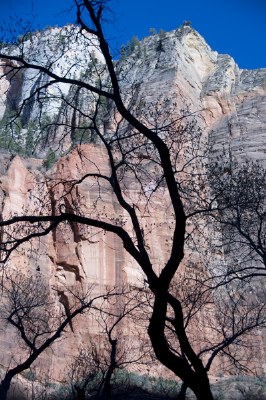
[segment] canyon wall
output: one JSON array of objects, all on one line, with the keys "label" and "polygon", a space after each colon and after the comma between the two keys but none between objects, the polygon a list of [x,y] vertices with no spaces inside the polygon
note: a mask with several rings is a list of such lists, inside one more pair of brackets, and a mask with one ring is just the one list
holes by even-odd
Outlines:
[{"label": "canyon wall", "polygon": [[[186,26],[160,36],[156,35],[143,39],[140,44],[140,55],[136,50],[124,61],[116,63],[121,79],[122,93],[127,100],[134,86],[136,99],[143,99],[147,108],[169,98],[177,117],[188,111],[195,114],[204,136],[212,150],[210,156],[214,158],[225,151],[240,160],[246,158],[259,161],[266,168],[266,69],[250,71],[240,69],[229,55],[221,55],[211,49],[200,35],[190,27]],[[77,187],[70,199],[63,195],[60,181],[80,180],[85,171],[107,173],[109,168],[104,148],[96,143],[84,143],[73,149],[73,129],[66,130],[62,141],[62,128],[50,132],[46,139],[38,142],[37,138],[27,156],[5,148],[1,151],[0,174],[1,218],[6,219],[12,215],[19,215],[29,211],[34,214],[51,210],[54,202],[68,210],[75,205],[83,215],[89,215],[99,195],[98,189],[92,181],[84,180]],[[98,289],[126,283],[137,286],[143,285],[143,276],[137,265],[125,250],[120,240],[113,234],[75,224],[65,224],[41,239],[35,239],[12,256],[9,262],[9,268],[42,276],[49,283],[55,308],[64,311],[66,306],[62,296],[68,296],[66,288],[77,289],[94,284]],[[20,143],[20,150],[25,146],[30,127],[37,134],[36,120],[41,116],[44,128],[48,117],[55,122],[72,122],[72,128],[84,122],[71,110],[67,114],[58,94],[63,91],[66,98],[74,100],[81,110],[89,110],[92,103],[91,95],[82,90],[76,93],[70,85],[59,85],[52,94],[47,88],[45,106],[41,108],[39,103],[28,103],[21,118],[17,139]],[[72,331],[68,328],[67,337],[53,345],[53,350],[42,356],[39,365],[49,368],[53,379],[61,379],[73,355],[93,328],[93,321],[82,316],[73,323]],[[167,242],[170,232],[169,201],[163,187],[155,202],[153,214],[148,216],[150,225],[155,227],[149,233],[146,245],[150,250],[151,257],[159,271],[167,258]],[[12,79],[7,75],[1,80],[0,93],[0,116],[5,120],[13,107],[19,107],[35,88],[44,84],[45,80],[36,80],[32,72],[26,71]],[[81,76],[90,67],[87,48],[81,42],[80,47],[73,42],[56,68],[65,70],[73,62],[73,67],[68,71],[69,76]],[[5,367],[13,360],[16,340],[12,328],[8,326],[0,335],[0,366]],[[109,218],[123,218],[111,191],[105,186],[101,193],[101,212],[107,212]],[[41,47],[45,48],[48,37],[58,36],[61,31],[56,28],[31,44],[38,53],[34,55],[40,63]],[[51,150],[56,154],[57,161],[47,169],[44,159]],[[139,198],[133,182],[129,181],[128,197]],[[96,48],[94,56],[104,71],[104,64],[100,53]],[[50,198],[45,198],[43,193],[49,193]],[[1,67],[4,72],[6,67],[1,62]]]}]

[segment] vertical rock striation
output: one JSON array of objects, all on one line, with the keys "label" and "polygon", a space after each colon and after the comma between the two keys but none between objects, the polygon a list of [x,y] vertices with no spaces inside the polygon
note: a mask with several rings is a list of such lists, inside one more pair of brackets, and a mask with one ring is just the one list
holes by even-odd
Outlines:
[{"label": "vertical rock striation", "polygon": [[[232,154],[239,159],[249,158],[260,161],[266,168],[266,69],[250,71],[240,69],[229,55],[220,55],[209,47],[201,36],[190,27],[186,26],[171,32],[146,38],[141,41],[139,49],[134,51],[128,58],[117,63],[117,69],[121,79],[121,90],[127,102],[134,97],[148,108],[168,99],[178,116],[188,113],[195,113],[206,138],[211,146],[213,158],[224,151]],[[21,117],[21,140],[25,142],[29,130],[40,116],[43,124],[47,123],[47,119],[62,123],[71,122],[71,128],[64,133],[64,141],[59,140],[62,134],[62,128],[49,131],[46,138],[36,145],[33,154],[40,157],[48,153],[49,149],[64,154],[49,171],[45,171],[42,159],[21,157],[4,152],[0,153],[0,186],[1,218],[31,210],[32,214],[49,209],[56,203],[69,212],[73,211],[73,203],[83,214],[90,215],[98,195],[92,181],[84,180],[76,189],[71,200],[66,196],[62,198],[62,189],[57,182],[78,179],[82,176],[83,171],[96,169],[104,173],[108,168],[104,148],[92,143],[83,144],[79,149],[72,149],[76,134],[75,129],[85,121],[75,115],[75,110],[67,110],[64,103],[57,95],[62,92],[67,99],[86,111],[91,107],[92,100],[87,91],[77,91],[69,85],[62,84],[53,89],[46,89],[46,100],[42,108],[36,103],[28,102]],[[75,224],[66,224],[39,241],[33,241],[32,246],[35,250],[29,254],[29,247],[25,247],[11,262],[12,268],[44,274],[49,282],[57,308],[66,307],[64,287],[81,287],[84,283],[111,286],[126,282],[137,286],[142,279],[142,274],[123,247],[121,242],[111,233],[106,234]],[[13,79],[7,74],[0,82],[0,118],[5,119],[12,110],[16,110],[34,90],[49,82],[45,76],[35,76],[33,72],[27,71]],[[156,226],[150,234],[147,245],[159,269],[167,259],[167,238],[169,234],[167,200],[162,189],[162,201],[158,201],[152,220]],[[52,374],[57,380],[61,377],[70,356],[89,331],[85,321],[82,317],[78,324],[74,323],[75,339],[71,336],[54,347],[54,352],[47,355],[52,367]],[[87,57],[87,49],[82,42],[77,44],[71,42],[54,68],[65,71],[72,61],[73,65],[68,74],[86,79],[90,61]],[[42,35],[38,34],[28,45],[38,62],[47,60],[53,50],[53,36],[61,38],[62,42],[71,34],[70,27],[53,29]],[[4,367],[9,363],[13,349],[10,332],[1,332],[0,343],[0,352],[6,356],[0,361]],[[117,205],[110,190],[106,187],[102,194],[103,211],[112,216],[117,216]],[[95,56],[104,69],[103,58],[95,47]],[[44,199],[42,194],[49,189],[50,199]],[[0,75],[6,72],[5,65],[2,61]],[[130,196],[137,196],[130,184]],[[60,55],[60,45],[56,50],[55,58]],[[6,134],[3,127],[0,135]],[[92,39],[91,46],[96,45]],[[34,128],[36,134],[41,132]],[[57,368],[60,360],[61,368]]]}]

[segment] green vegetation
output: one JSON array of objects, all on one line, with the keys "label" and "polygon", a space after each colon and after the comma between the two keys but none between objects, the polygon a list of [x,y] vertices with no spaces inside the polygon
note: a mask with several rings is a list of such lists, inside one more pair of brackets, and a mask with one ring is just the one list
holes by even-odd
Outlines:
[{"label": "green vegetation", "polygon": [[157,30],[154,28],[150,28],[149,31],[150,35],[153,36],[157,34]]},{"label": "green vegetation", "polygon": [[31,39],[33,33],[29,31],[24,34],[18,36],[18,44],[24,43],[26,41],[30,39]]},{"label": "green vegetation", "polygon": [[21,136],[22,124],[20,119],[16,117],[13,121],[11,125],[9,125],[9,121],[13,118],[13,113],[9,113],[11,114],[5,116],[0,122],[0,148],[7,151],[18,154],[23,154],[24,150],[23,141]]},{"label": "green vegetation", "polygon": [[0,148],[9,152],[17,154],[28,157],[34,155],[35,149],[37,144],[36,135],[36,131],[39,130],[37,121],[30,121],[26,128],[24,128],[20,118],[13,118],[13,113],[7,113],[0,123]]},{"label": "green vegetation", "polygon": [[184,21],[182,25],[180,26],[182,27],[189,26],[189,28],[192,24],[192,22],[190,21]]},{"label": "green vegetation", "polygon": [[48,153],[48,154],[46,158],[43,163],[43,164],[46,169],[50,169],[56,161],[57,159],[56,153],[52,150],[51,149]]},{"label": "green vegetation", "polygon": [[[17,154],[23,157],[38,157],[38,153],[37,148],[41,146],[42,142],[46,141],[46,149],[49,148],[49,132],[55,125],[56,121],[47,114],[43,112],[41,119],[31,120],[29,122],[26,126],[23,126],[20,118],[14,115],[14,112],[8,112],[0,122],[0,149],[13,154]],[[72,139],[73,145],[84,143],[95,143],[97,135],[95,133],[85,121],[78,127],[73,130]],[[50,149],[43,163],[44,167],[48,170],[56,162],[58,154],[52,149]],[[99,100],[102,113],[105,114],[108,110],[108,101],[105,97],[101,96]]]},{"label": "green vegetation", "polygon": [[[135,55],[137,59],[144,57],[145,59],[147,51],[144,43],[140,42],[139,38],[137,36],[133,36],[131,40],[126,45],[122,45],[120,49],[120,61],[124,62],[128,56],[129,56],[133,54]],[[166,35],[166,31],[164,29],[160,29],[158,33],[155,28],[150,28],[149,31],[150,36],[156,36],[155,41],[156,50],[159,51],[163,51],[163,46],[162,42],[164,39]]]},{"label": "green vegetation", "polygon": [[141,44],[137,36],[133,36],[131,40],[126,45],[122,45],[120,49],[120,59],[121,61],[125,61],[126,57],[132,55],[134,52],[138,59],[139,58],[141,57]]},{"label": "green vegetation", "polygon": [[[180,384],[174,380],[146,375],[142,375],[122,369],[115,374],[113,384],[115,389],[111,399],[130,400],[136,399],[143,400],[167,400],[176,399],[180,389]],[[265,378],[253,377],[231,377],[220,381],[212,385],[215,400],[266,400],[266,383]],[[29,381],[34,395],[28,393],[24,400],[35,400],[39,392],[43,393],[39,398],[43,400],[77,400],[76,392],[74,387],[75,383],[66,383],[62,385],[54,384],[46,380],[44,382],[37,376],[35,371],[23,371],[23,377]],[[101,377],[93,376],[89,383],[87,394],[87,399],[95,399],[97,394],[92,395],[95,390],[95,385],[99,384]],[[186,400],[194,400],[195,398],[191,392],[187,392]],[[18,399],[11,396],[10,400]]]}]

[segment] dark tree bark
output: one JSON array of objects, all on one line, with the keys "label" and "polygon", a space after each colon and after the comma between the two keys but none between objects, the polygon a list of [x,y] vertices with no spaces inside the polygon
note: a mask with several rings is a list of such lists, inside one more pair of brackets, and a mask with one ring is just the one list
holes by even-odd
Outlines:
[{"label": "dark tree bark", "polygon": [[110,337],[111,350],[110,359],[110,363],[107,372],[105,376],[103,388],[103,395],[104,399],[110,399],[111,397],[112,392],[111,385],[111,381],[113,374],[117,367],[116,355],[117,345],[117,339],[111,339]]},{"label": "dark tree bark", "polygon": [[184,383],[182,383],[181,388],[177,397],[177,400],[186,400],[187,385]]},{"label": "dark tree bark", "polygon": [[74,385],[74,387],[77,393],[77,400],[86,400],[85,390],[84,388],[80,388],[78,385]]}]

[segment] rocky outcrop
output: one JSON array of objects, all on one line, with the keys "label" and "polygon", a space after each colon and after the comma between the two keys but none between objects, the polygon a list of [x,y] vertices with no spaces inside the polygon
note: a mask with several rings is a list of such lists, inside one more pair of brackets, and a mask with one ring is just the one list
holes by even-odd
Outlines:
[{"label": "rocky outcrop", "polygon": [[[177,114],[186,109],[195,112],[203,118],[202,125],[208,136],[214,152],[229,147],[237,157],[257,159],[265,165],[265,128],[266,124],[265,111],[266,77],[266,69],[252,70],[241,70],[230,55],[221,55],[211,49],[200,35],[188,26],[168,33],[161,39],[157,36],[144,39],[141,45],[145,50],[145,61],[141,58],[136,60],[133,55],[131,60],[125,68],[127,78],[126,82],[140,84],[140,93],[148,103],[153,103],[159,98],[165,96],[170,97],[177,105],[176,110]],[[159,49],[157,43],[161,43]]]},{"label": "rocky outcrop", "polygon": [[[248,156],[265,162],[265,100],[266,70],[240,70],[230,55],[221,55],[211,49],[197,32],[187,25],[171,32],[144,38],[128,58],[117,63],[117,69],[121,79],[121,87],[125,97],[132,99],[132,89],[135,97],[144,101],[146,105],[155,103],[164,97],[171,98],[171,102],[176,104],[176,113],[188,110],[196,113],[214,148],[214,152],[219,149],[230,146],[231,150],[241,157]],[[84,122],[79,114],[65,104],[75,104],[86,113],[93,99],[87,90],[77,90],[68,84],[61,83],[43,88],[50,80],[44,75],[27,70],[23,74],[9,75],[3,61],[0,72],[6,74],[1,81],[0,104],[1,116],[8,117],[10,111],[19,108],[23,101],[27,103],[23,110],[20,123],[22,128],[20,136],[25,138],[29,129],[34,131],[32,154],[41,155],[47,154],[49,147],[58,152],[67,151],[71,146],[71,141],[75,140],[75,126],[81,126]],[[74,27],[69,26],[62,29],[56,28],[36,34],[23,45],[29,50],[28,61],[51,65],[51,71],[65,73],[67,77],[82,79],[89,83],[95,83],[98,78],[92,65],[95,60],[104,77],[104,63],[93,38],[85,38],[76,31]],[[61,126],[56,131],[49,128],[47,133],[47,125],[55,121],[59,124],[67,123],[73,127],[65,130]],[[41,90],[38,101],[27,100],[37,89]],[[15,54],[20,51],[19,47],[10,50]],[[45,138],[41,133],[42,129],[46,131]],[[41,142],[36,136],[42,137]],[[90,47],[86,46],[89,40]],[[62,134],[65,139],[62,143]]]},{"label": "rocky outcrop", "polygon": [[[146,38],[140,43],[140,48],[136,50],[124,61],[117,63],[123,95],[127,102],[133,91],[133,96],[144,101],[148,108],[164,99],[170,99],[177,116],[185,112],[195,113],[206,138],[212,147],[212,158],[222,151],[229,151],[239,159],[247,157],[258,160],[266,167],[266,69],[250,71],[240,70],[229,55],[220,55],[209,47],[201,36],[187,25],[171,32]],[[40,116],[43,127],[55,120],[60,124],[71,121],[72,129],[65,132],[62,141],[62,129],[48,131],[48,135],[42,144],[35,142],[35,159],[4,153],[0,155],[0,185],[1,219],[30,210],[32,214],[53,210],[54,203],[70,212],[76,206],[81,214],[90,215],[97,200],[100,204],[102,213],[107,212],[109,216],[124,218],[119,213],[115,199],[106,185],[100,196],[94,182],[87,178],[71,192],[71,198],[62,195],[64,189],[60,183],[80,179],[84,170],[108,172],[105,150],[96,144],[87,143],[76,149],[71,150],[75,133],[73,129],[83,123],[73,110],[67,111],[65,101],[57,97],[58,93],[63,93],[66,100],[78,105],[83,111],[91,107],[92,99],[86,90],[77,91],[69,85],[60,84],[54,89],[48,88],[45,93],[48,99],[42,106],[28,101],[21,118],[20,140],[25,142],[30,129]],[[112,234],[102,232],[76,224],[66,224],[40,240],[36,238],[20,252],[12,258],[10,263],[12,268],[44,275],[50,286],[55,307],[66,312],[68,303],[65,287],[81,289],[83,285],[114,286],[123,282],[137,285],[144,280],[136,264],[124,249],[121,242]],[[44,76],[35,77],[34,73],[28,71],[14,80],[8,74],[1,80],[0,105],[0,117],[6,118],[10,110],[18,108],[35,90],[48,82]],[[169,234],[169,218],[165,193],[162,188],[161,197],[165,200],[157,199],[156,212],[149,216],[149,224],[154,227],[149,234],[146,245],[159,270],[167,258],[167,242]],[[69,331],[68,339],[53,346],[53,350],[40,360],[46,366],[50,364],[54,379],[61,378],[70,359],[90,330],[83,316],[71,328],[75,333],[75,338]],[[55,71],[61,69],[66,70],[70,64],[74,66],[67,71],[70,76],[85,76],[90,66],[91,58],[86,57],[88,51],[83,42],[78,47],[73,39],[64,50],[64,54],[60,54],[60,46],[54,49],[54,59],[60,58],[60,63],[54,65]],[[68,27],[62,30],[58,28],[32,38],[27,45],[31,50],[32,61],[36,60],[46,62],[53,50],[53,38],[58,37],[63,43],[66,37],[74,38],[72,29]],[[9,329],[1,335],[0,352],[6,356],[0,361],[3,366],[8,365],[14,351],[14,339]],[[49,153],[49,148],[62,155],[49,171],[45,171],[43,160],[37,157]],[[95,56],[104,72],[104,65],[101,54],[95,48]],[[129,185],[130,197],[137,196],[133,185]],[[37,140],[40,130],[33,128]],[[4,63],[0,63],[2,71],[6,72]],[[42,195],[49,192],[49,198]]]}]

